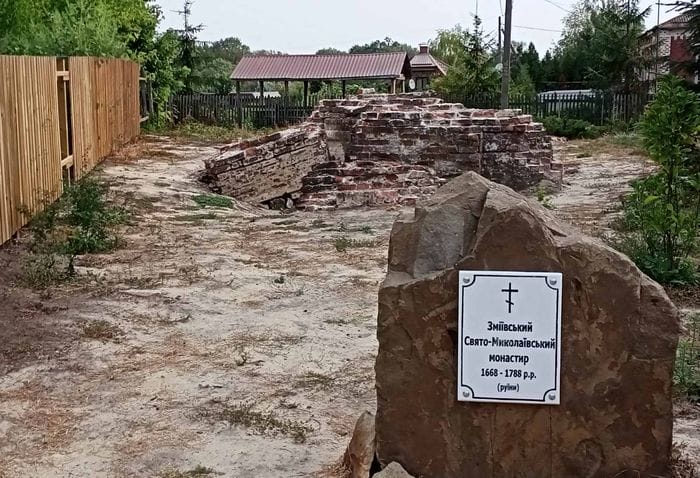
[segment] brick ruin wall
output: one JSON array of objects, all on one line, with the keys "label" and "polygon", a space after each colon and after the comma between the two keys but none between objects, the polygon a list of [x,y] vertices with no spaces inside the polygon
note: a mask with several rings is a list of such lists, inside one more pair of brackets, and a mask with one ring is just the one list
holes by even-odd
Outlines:
[{"label": "brick ruin wall", "polygon": [[344,100],[324,100],[302,127],[224,148],[218,156],[206,162],[208,180],[215,191],[248,201],[263,202],[282,196],[293,197],[300,208],[319,209],[387,204],[413,204],[420,198],[431,195],[449,179],[466,171],[475,171],[488,178],[520,190],[534,185],[544,178],[561,180],[561,166],[553,161],[551,141],[539,123],[534,123],[530,115],[523,115],[517,110],[485,110],[469,109],[459,104],[444,103],[438,98],[414,95],[372,95]]},{"label": "brick ruin wall", "polygon": [[245,141],[221,148],[217,156],[205,161],[205,172],[202,179],[214,192],[257,203],[262,203],[278,198],[289,196],[301,190],[303,177],[311,171],[314,166],[327,160],[328,150],[322,128],[313,124],[306,124],[298,128],[294,128],[272,134],[250,141]]}]

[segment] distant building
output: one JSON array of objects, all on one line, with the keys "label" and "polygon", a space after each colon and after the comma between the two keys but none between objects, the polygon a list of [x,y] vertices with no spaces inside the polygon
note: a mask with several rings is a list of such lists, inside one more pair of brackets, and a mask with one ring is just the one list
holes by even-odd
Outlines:
[{"label": "distant building", "polygon": [[429,90],[431,82],[434,78],[446,75],[448,67],[445,63],[431,55],[427,44],[420,44],[419,53],[412,58],[410,62],[411,72],[411,77],[415,82],[415,90],[420,91]]},{"label": "distant building", "polygon": [[688,22],[691,17],[687,14],[681,14],[643,33],[640,38],[640,44],[641,52],[648,65],[640,73],[640,79],[651,84],[655,83],[658,77],[671,73],[681,76],[694,83],[698,84],[698,77],[687,69],[687,63],[693,59],[687,38],[689,26]]}]

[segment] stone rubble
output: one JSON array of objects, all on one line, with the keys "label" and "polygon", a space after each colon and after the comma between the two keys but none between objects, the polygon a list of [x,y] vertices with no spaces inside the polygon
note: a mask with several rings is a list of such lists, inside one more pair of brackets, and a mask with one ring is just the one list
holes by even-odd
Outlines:
[{"label": "stone rubble", "polygon": [[561,165],[553,160],[551,141],[540,124],[518,110],[482,110],[465,108],[462,104],[445,103],[438,98],[416,94],[360,96],[345,100],[323,100],[304,125],[256,140],[227,146],[216,158],[206,161],[206,179],[217,192],[253,202],[265,202],[280,196],[294,194],[297,207],[310,210],[390,204],[413,204],[420,199],[431,196],[448,180],[466,171],[475,171],[486,177],[519,190],[534,186],[543,178],[561,182]]}]

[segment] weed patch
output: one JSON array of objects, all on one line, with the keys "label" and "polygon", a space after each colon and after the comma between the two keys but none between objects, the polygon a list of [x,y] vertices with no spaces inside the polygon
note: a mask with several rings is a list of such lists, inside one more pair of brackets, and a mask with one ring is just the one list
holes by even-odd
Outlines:
[{"label": "weed patch", "polygon": [[315,229],[327,228],[332,227],[332,225],[324,222],[322,219],[314,219],[311,223],[311,227]]},{"label": "weed patch", "polygon": [[201,195],[197,195],[192,198],[194,202],[195,202],[202,208],[210,207],[217,208],[229,209],[233,208],[233,200],[226,196],[211,194],[203,194]]},{"label": "weed patch", "polygon": [[213,220],[219,218],[216,214],[212,212],[206,212],[208,213],[182,215],[173,217],[172,220],[178,222],[185,222],[195,224],[195,225],[200,224],[205,220]]},{"label": "weed patch", "polygon": [[71,276],[68,272],[66,258],[56,254],[47,253],[45,254],[34,254],[30,256],[25,261],[22,268],[22,273],[19,279],[19,283],[23,286],[36,289],[43,289],[69,280]]},{"label": "weed patch", "polygon": [[181,471],[174,469],[167,469],[160,472],[157,476],[157,478],[205,478],[213,476],[223,475],[223,473],[220,473],[211,468],[206,467],[199,465],[191,470],[185,471]]},{"label": "weed patch", "polygon": [[684,445],[679,445],[674,443],[672,448],[671,459],[671,478],[697,478],[696,467],[692,460],[687,455]]},{"label": "weed patch", "polygon": [[82,332],[83,337],[96,340],[108,341],[109,340],[117,340],[123,335],[123,331],[118,327],[104,320],[91,320],[83,325]]},{"label": "weed patch", "polygon": [[539,187],[536,192],[538,202],[544,207],[548,209],[554,209],[554,206],[551,200],[551,196],[548,194],[546,189],[542,187]]},{"label": "weed patch", "polygon": [[677,350],[677,354],[674,372],[674,385],[676,394],[679,398],[693,402],[700,402],[700,314],[695,314],[688,319],[688,334],[680,339]]},{"label": "weed patch", "polygon": [[347,236],[343,236],[336,239],[334,243],[335,248],[339,252],[345,252],[349,249],[356,248],[373,248],[378,246],[378,242],[374,240],[360,240],[348,238]]},{"label": "weed patch", "polygon": [[226,422],[232,425],[245,427],[263,435],[269,435],[276,436],[281,435],[289,437],[298,443],[304,443],[309,435],[314,429],[307,424],[299,421],[279,418],[274,412],[264,411],[255,411],[253,403],[238,403],[240,404],[222,405],[215,410],[205,411],[204,416],[208,418]]},{"label": "weed patch", "polygon": [[335,378],[329,375],[311,371],[309,371],[299,376],[295,382],[295,387],[299,388],[316,389],[327,390],[331,388],[335,382]]}]

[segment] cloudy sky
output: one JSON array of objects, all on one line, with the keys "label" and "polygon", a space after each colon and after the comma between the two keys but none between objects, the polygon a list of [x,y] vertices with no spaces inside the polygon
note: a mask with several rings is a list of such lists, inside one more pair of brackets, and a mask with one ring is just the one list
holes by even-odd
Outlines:
[{"label": "cloudy sky", "polygon": [[[199,36],[200,40],[211,41],[235,35],[253,49],[275,50],[290,53],[313,53],[320,48],[331,47],[346,50],[356,44],[362,44],[386,37],[414,45],[432,39],[438,29],[449,28],[458,23],[470,25],[477,6],[477,0],[211,0],[195,0],[192,10],[192,23],[205,25]],[[559,38],[563,18],[576,0],[514,0],[513,41],[534,42],[541,54]],[[496,35],[498,18],[506,0],[478,0],[478,12],[483,21],[484,31]],[[183,0],[156,0],[163,9],[165,16],[162,28],[181,27],[182,19],[175,11],[182,8]],[[668,7],[662,7],[661,14],[662,21],[673,16],[675,12],[668,12]],[[647,20],[648,27],[656,23],[656,6]],[[656,0],[640,0],[643,7],[653,5]]]}]

